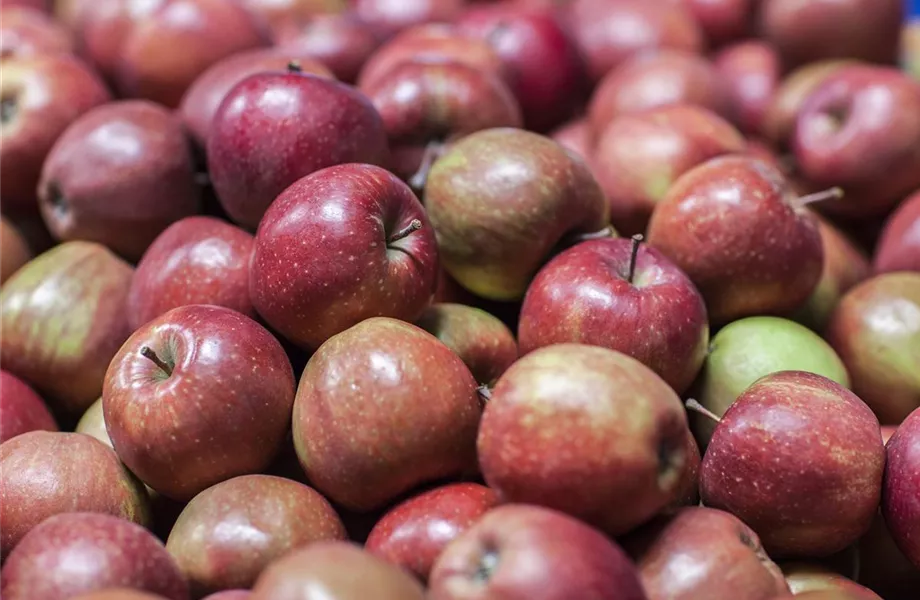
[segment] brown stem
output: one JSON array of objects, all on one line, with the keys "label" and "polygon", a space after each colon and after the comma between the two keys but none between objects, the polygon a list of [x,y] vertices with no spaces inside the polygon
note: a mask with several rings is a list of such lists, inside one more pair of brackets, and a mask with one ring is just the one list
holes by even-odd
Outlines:
[{"label": "brown stem", "polygon": [[150,360],[169,376],[172,374],[172,367],[160,358],[153,349],[147,346],[143,346],[140,350],[141,355]]},{"label": "brown stem", "polygon": [[721,418],[698,402],[697,400],[691,398],[691,399],[686,400],[685,404],[686,408],[702,415],[708,418],[718,425],[721,421]]},{"label": "brown stem", "polygon": [[633,283],[634,274],[640,245],[644,238],[642,234],[636,234],[631,237],[632,242],[631,249],[630,260],[627,279],[630,284]]},{"label": "brown stem", "polygon": [[393,234],[388,240],[388,244],[391,244],[406,237],[415,231],[421,229],[423,225],[421,219],[413,219],[410,223]]},{"label": "brown stem", "polygon": [[413,190],[420,197],[423,192],[432,167],[435,161],[440,157],[443,152],[444,146],[442,142],[436,141],[431,141],[425,148],[418,170],[409,178],[408,183]]},{"label": "brown stem", "polygon": [[295,73],[303,73],[302,68],[300,62],[297,60],[292,60],[288,62],[287,68],[288,72]]},{"label": "brown stem", "polygon": [[842,188],[838,187],[832,187],[832,188],[802,196],[797,199],[796,203],[799,207],[803,207],[813,203],[821,202],[826,200],[839,199],[843,198],[844,192]]}]

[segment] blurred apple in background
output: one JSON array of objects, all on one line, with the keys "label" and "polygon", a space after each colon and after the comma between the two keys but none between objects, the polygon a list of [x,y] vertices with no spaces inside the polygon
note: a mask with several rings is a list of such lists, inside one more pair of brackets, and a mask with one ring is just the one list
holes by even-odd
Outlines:
[{"label": "blurred apple in background", "polygon": [[101,398],[88,407],[80,419],[75,428],[75,432],[85,434],[95,438],[111,448],[113,447],[106,428],[102,406]]},{"label": "blurred apple in background", "polygon": [[783,69],[780,58],[772,46],[764,42],[751,40],[737,43],[722,49],[713,59],[715,77],[725,89],[726,107],[725,114],[746,134],[759,134],[763,129],[767,113],[782,79]]},{"label": "blurred apple in background", "polygon": [[430,23],[446,23],[454,21],[464,10],[467,0],[352,0],[353,9],[357,17],[369,25],[379,38],[387,39],[410,27]]},{"label": "blurred apple in background", "polygon": [[0,370],[0,444],[20,434],[35,430],[58,431],[58,427],[53,416],[48,409],[41,397],[36,394],[30,387],[15,376],[5,371]]},{"label": "blurred apple in background", "polygon": [[318,15],[342,13],[348,5],[348,0],[242,0],[243,5],[268,23],[273,32],[290,21],[295,22],[311,18]]},{"label": "blurred apple in background", "polygon": [[286,21],[275,28],[275,42],[278,50],[311,57],[327,67],[336,78],[347,83],[354,83],[364,65],[377,49],[381,42],[368,25],[353,14],[347,12],[315,16],[305,21]]},{"label": "blurred apple in background", "polygon": [[889,440],[887,446],[887,461],[882,503],[882,512],[887,528],[898,547],[915,566],[920,569],[920,482],[916,476],[920,467],[920,409],[915,409],[903,422]]},{"label": "blurred apple in background", "polygon": [[920,271],[920,190],[903,201],[888,219],[883,230],[874,256],[873,267],[876,273],[899,271]]},{"label": "blurred apple in background", "polygon": [[587,118],[582,117],[568,122],[551,132],[550,137],[559,144],[568,150],[574,153],[591,166],[592,162],[594,145],[594,133]]},{"label": "blurred apple in background", "polygon": [[761,0],[673,0],[679,4],[683,4],[687,10],[697,21],[710,44],[716,46],[747,36],[753,28],[754,22],[753,18],[758,5],[762,4]]},{"label": "blurred apple in background", "polygon": [[13,223],[5,217],[0,214],[0,262],[0,285],[8,279],[20,268],[33,258],[32,252],[26,241]]},{"label": "blurred apple in background", "polygon": [[45,54],[70,53],[73,49],[73,41],[69,32],[43,12],[29,7],[11,6],[4,5],[0,10],[0,54],[5,59],[12,56],[31,56]]}]

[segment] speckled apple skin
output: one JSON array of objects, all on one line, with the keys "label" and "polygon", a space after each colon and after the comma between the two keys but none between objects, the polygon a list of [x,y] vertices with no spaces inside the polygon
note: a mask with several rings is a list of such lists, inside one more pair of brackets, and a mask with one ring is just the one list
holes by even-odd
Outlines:
[{"label": "speckled apple skin", "polygon": [[372,529],[365,544],[365,550],[407,570],[426,583],[434,563],[448,544],[469,528],[498,503],[498,495],[488,487],[473,483],[457,483],[445,485],[420,494],[401,503],[385,514]]},{"label": "speckled apple skin", "polygon": [[920,273],[900,272],[879,275],[865,281],[852,289],[844,296],[831,316],[825,336],[844,362],[852,380],[852,388],[873,410],[883,424],[897,425],[920,405],[920,372],[917,367],[920,363]]},{"label": "speckled apple skin", "polygon": [[784,314],[799,308],[807,299],[819,281],[823,265],[823,247],[815,219],[807,209],[795,205],[795,198],[781,173],[766,163],[750,157],[734,155],[716,158],[700,165],[680,177],[652,213],[648,231],[648,243],[659,250],[687,274],[704,296],[712,324],[724,324],[742,317],[763,314]]},{"label": "speckled apple skin", "polygon": [[519,129],[497,128],[473,133],[454,144],[432,166],[425,189],[426,208],[436,231],[444,269],[464,287],[484,298],[510,301],[522,298],[532,277],[566,235],[597,232],[608,226],[608,208],[604,194],[584,162],[551,139]]},{"label": "speckled apple skin", "polygon": [[873,263],[874,271],[878,273],[900,271],[911,271],[920,272],[920,190],[903,201],[887,221],[880,238],[876,249]]},{"label": "speckled apple skin", "polygon": [[35,430],[58,431],[58,427],[53,417],[41,397],[24,382],[10,373],[0,370],[0,444],[20,434]]},{"label": "speckled apple skin", "polygon": [[324,168],[347,163],[387,164],[389,151],[382,119],[366,96],[351,86],[326,78],[306,73],[286,72],[269,72],[251,75],[234,86],[226,95],[213,119],[207,143],[208,171],[221,204],[232,219],[247,228],[256,229],[269,206],[287,188],[301,178]]},{"label": "speckled apple skin", "polygon": [[305,485],[285,478],[266,475],[244,475],[217,484],[200,493],[185,507],[171,531],[166,547],[188,579],[194,596],[198,597],[224,589],[251,588],[260,574],[271,562],[292,550],[317,541],[347,539],[344,526],[331,505],[317,492]]},{"label": "speckled apple skin", "polygon": [[411,600],[424,600],[426,596],[422,586],[410,575],[363,550],[357,545],[347,542],[319,542],[289,554],[272,564],[263,574],[252,591],[251,600],[300,600],[317,596],[340,599]]},{"label": "speckled apple skin", "polygon": [[96,512],[114,515],[147,526],[150,520],[147,494],[141,484],[124,466],[113,451],[94,438],[76,433],[33,431],[19,436],[0,445],[0,467],[3,473],[3,484],[0,488],[0,520],[4,524],[0,534],[0,554],[5,556],[32,528],[53,515],[70,512]]},{"label": "speckled apple skin", "polygon": [[[267,467],[280,449],[289,428],[295,381],[291,365],[280,343],[258,323],[231,309],[200,304],[173,309],[137,330],[114,357],[108,371],[102,396],[104,419],[115,450],[127,466],[155,491],[174,500],[188,500],[211,485],[235,476],[258,472]],[[139,353],[144,345],[150,348],[163,360],[172,364],[173,372],[168,378],[154,362]]]},{"label": "speckled apple skin", "polygon": [[[435,233],[421,204],[407,185],[385,169],[365,164],[347,164],[324,169],[300,180],[285,191],[269,209],[257,232],[250,273],[250,290],[253,303],[259,314],[277,331],[302,348],[315,349],[328,339],[369,317],[386,316],[411,321],[418,317],[434,295],[438,273],[438,251]],[[390,242],[390,237],[417,219],[422,227],[397,241]]]},{"label": "speckled apple skin", "polygon": [[847,547],[868,530],[879,506],[885,458],[878,421],[870,409],[854,394],[842,386],[820,375],[799,371],[783,371],[763,377],[746,390],[726,412],[713,435],[702,463],[700,484],[703,504],[731,512],[747,523],[760,537],[767,552],[775,558],[828,556]]},{"label": "speckled apple skin", "polygon": [[251,317],[256,317],[249,291],[250,261],[255,238],[249,233],[219,219],[205,216],[193,216],[178,221],[162,232],[150,246],[137,266],[128,297],[128,314],[133,330],[174,308],[195,304],[207,304],[227,307]]},{"label": "speckled apple skin", "polygon": [[[635,568],[621,548],[597,530],[570,516],[543,507],[513,504],[494,508],[448,546],[438,560],[432,572],[429,596],[430,600],[485,600],[493,598],[520,600],[539,598],[543,600],[569,600],[575,598],[603,600],[646,600]],[[484,555],[497,554],[497,563],[484,581],[481,577]]]},{"label": "speckled apple skin", "polygon": [[3,598],[9,600],[55,600],[88,592],[123,586],[156,593],[170,600],[187,600],[189,596],[188,584],[161,542],[143,527],[115,516],[95,513],[67,513],[51,517],[32,529],[21,541],[7,559],[1,573]]},{"label": "speckled apple skin", "polygon": [[652,523],[624,542],[626,548],[634,556],[643,585],[650,598],[676,600],[703,600],[720,599],[771,600],[789,590],[781,570],[766,554],[756,533],[732,514],[716,509],[701,507],[690,507],[679,510],[672,518],[663,518]]},{"label": "speckled apple skin", "polygon": [[301,378],[294,407],[293,434],[297,454],[310,482],[330,500],[355,511],[372,511],[418,484],[474,470],[476,433],[481,413],[477,384],[460,358],[432,335],[415,326],[392,318],[370,318],[327,341],[311,358]]},{"label": "speckled apple skin", "polygon": [[500,319],[481,309],[456,303],[436,303],[427,308],[416,322],[418,326],[435,336],[462,359],[478,383],[492,385],[518,357],[518,345],[511,331]]},{"label": "speckled apple skin", "polygon": [[889,440],[886,448],[887,460],[883,493],[882,509],[886,524],[897,545],[901,550],[916,567],[920,569],[920,409],[916,409],[908,416]]},{"label": "speckled apple skin", "polygon": [[529,287],[523,303],[518,331],[521,353],[525,354],[539,348],[560,343],[578,343],[605,347],[629,355],[653,370],[679,394],[684,393],[694,380],[706,357],[709,340],[709,328],[705,304],[701,295],[689,278],[658,251],[643,244],[638,249],[633,281],[628,280],[633,241],[612,238],[583,242],[559,254],[540,270]]},{"label": "speckled apple skin", "polygon": [[553,508],[585,520],[612,535],[626,533],[678,498],[686,457],[687,418],[678,395],[657,375],[638,361],[622,353],[599,347],[576,344],[559,344],[538,349],[519,360],[499,379],[485,408],[478,438],[478,457],[485,480],[505,502],[533,503]]},{"label": "speckled apple skin", "polygon": [[127,317],[126,300],[133,273],[132,267],[101,245],[90,242],[74,241],[59,245],[39,256],[22,268],[4,284],[0,293],[0,328],[4,334],[0,340],[3,368],[28,383],[47,400],[51,409],[78,416],[100,396],[105,372],[112,358],[131,332]]},{"label": "speckled apple skin", "polygon": [[30,7],[9,6],[5,1],[0,14],[2,21],[0,28],[0,53],[5,58],[31,56],[46,54],[69,53],[73,52],[73,41],[70,33],[59,24],[41,11]]}]

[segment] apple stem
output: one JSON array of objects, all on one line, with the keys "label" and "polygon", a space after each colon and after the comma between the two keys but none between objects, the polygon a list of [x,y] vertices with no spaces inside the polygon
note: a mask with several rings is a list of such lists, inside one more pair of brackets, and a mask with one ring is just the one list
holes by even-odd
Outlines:
[{"label": "apple stem", "polygon": [[302,73],[303,71],[300,62],[297,60],[290,60],[287,65],[287,71],[291,73]]},{"label": "apple stem", "polygon": [[423,225],[421,219],[413,219],[410,223],[393,234],[388,240],[388,244],[391,244],[406,237],[415,231],[421,229]]},{"label": "apple stem", "polygon": [[841,199],[844,195],[843,189],[839,187],[832,187],[832,188],[825,190],[805,195],[798,198],[796,203],[799,207],[803,207],[813,203],[834,199]]},{"label": "apple stem", "polygon": [[172,374],[172,368],[157,355],[154,350],[147,346],[143,346],[140,350],[140,354],[154,363],[169,376]]},{"label": "apple stem", "polygon": [[423,192],[432,167],[435,161],[439,158],[443,151],[443,143],[432,140],[426,147],[422,156],[418,170],[409,178],[408,183],[413,190],[419,197]]},{"label": "apple stem", "polygon": [[631,285],[633,282],[634,274],[640,245],[644,238],[642,234],[636,234],[631,237],[632,242],[630,260],[627,278],[627,280]]},{"label": "apple stem", "polygon": [[686,408],[703,415],[717,424],[721,422],[721,418],[698,402],[697,400],[691,398],[691,399],[686,400],[685,404]]},{"label": "apple stem", "polygon": [[477,392],[484,403],[488,403],[492,397],[492,392],[488,385],[484,384],[477,388]]}]

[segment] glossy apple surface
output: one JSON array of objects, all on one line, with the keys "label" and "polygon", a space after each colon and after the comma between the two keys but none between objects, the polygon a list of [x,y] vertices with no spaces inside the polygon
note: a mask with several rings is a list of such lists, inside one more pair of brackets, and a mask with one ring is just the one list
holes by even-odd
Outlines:
[{"label": "glossy apple surface", "polygon": [[49,17],[46,13],[33,8],[21,6],[9,6],[5,3],[0,9],[0,54],[5,58],[13,56],[32,56],[44,54],[56,54],[73,52],[73,41],[68,31]]},{"label": "glossy apple surface", "polygon": [[277,47],[283,51],[301,53],[318,61],[329,69],[338,79],[347,83],[354,83],[364,65],[377,49],[381,42],[368,25],[353,14],[347,12],[314,16],[305,22],[286,22],[275,29],[275,39]]},{"label": "glossy apple surface", "polygon": [[873,266],[875,273],[881,273],[899,271],[920,271],[920,191],[904,200],[887,221],[883,230],[874,255]]},{"label": "glossy apple surface", "polygon": [[58,427],[53,416],[40,396],[25,383],[7,371],[0,370],[0,444],[20,434],[35,430],[58,431]]},{"label": "glossy apple surface", "polygon": [[920,484],[916,475],[920,464],[920,410],[914,410],[903,422],[886,445],[887,459],[882,505],[882,513],[889,531],[897,545],[903,553],[916,567],[920,568],[920,498]]}]

